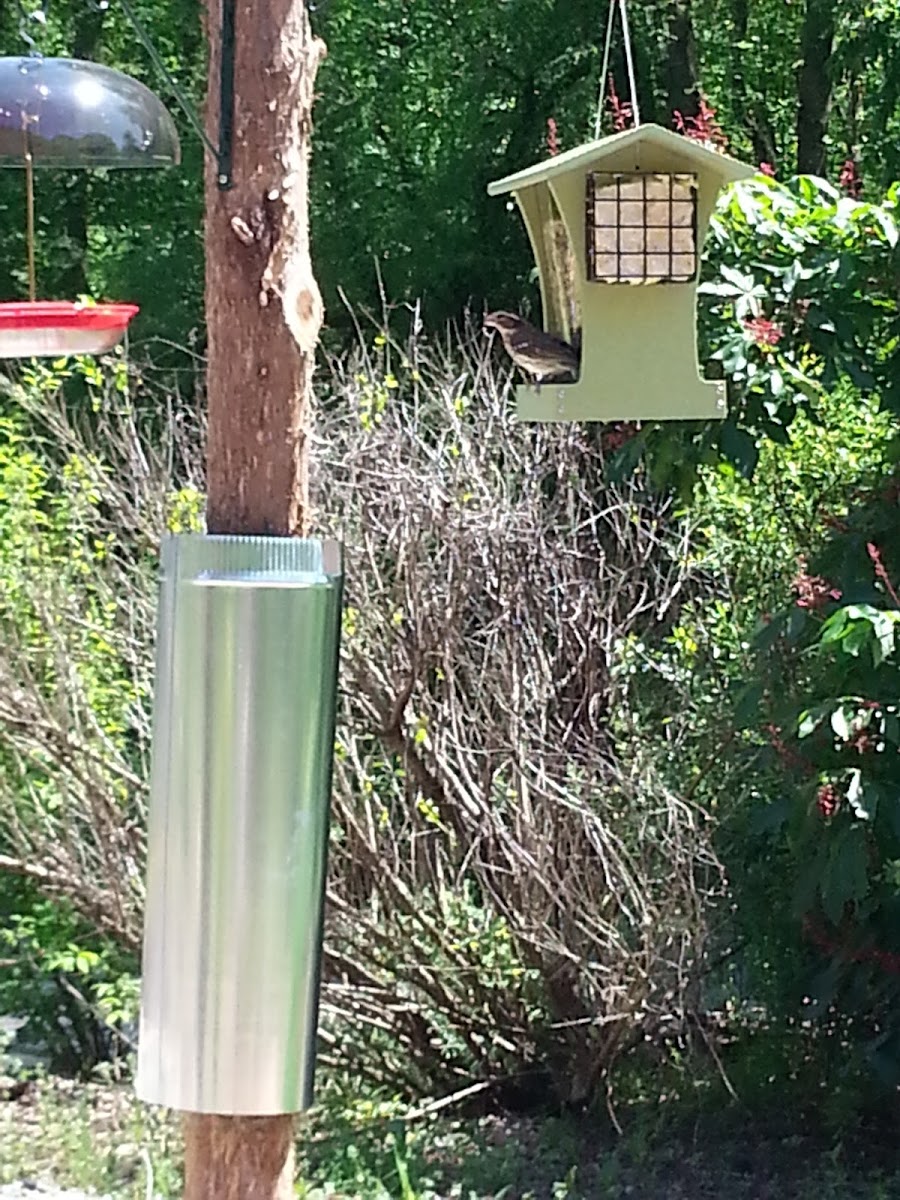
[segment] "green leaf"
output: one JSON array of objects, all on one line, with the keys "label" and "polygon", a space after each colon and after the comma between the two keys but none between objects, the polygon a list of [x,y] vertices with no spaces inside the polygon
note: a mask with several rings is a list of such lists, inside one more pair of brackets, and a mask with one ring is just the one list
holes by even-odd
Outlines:
[{"label": "green leaf", "polygon": [[720,432],[719,441],[720,446],[725,456],[735,464],[742,475],[746,478],[751,478],[759,460],[759,449],[757,440],[744,430],[738,427],[732,419],[724,423]]},{"label": "green leaf", "polygon": [[777,832],[788,822],[794,807],[793,797],[783,796],[773,802],[762,805],[754,811],[749,823],[750,832],[755,835],[760,835]]},{"label": "green leaf", "polygon": [[883,735],[886,740],[896,745],[900,744],[900,721],[896,713],[886,712],[883,719]]},{"label": "green leaf", "polygon": [[857,818],[861,820],[869,820],[873,818],[875,810],[874,798],[867,804],[864,800],[865,791],[862,774],[860,768],[853,768],[850,773],[847,791],[847,800]]},{"label": "green leaf", "polygon": [[753,682],[742,688],[735,703],[733,719],[737,728],[745,728],[758,725],[760,704],[764,693],[764,686],[758,682]]},{"label": "green leaf", "polygon": [[819,638],[820,644],[827,644],[841,639],[850,619],[848,608],[844,607],[837,610],[826,619],[822,626]]},{"label": "green leaf", "polygon": [[752,643],[754,650],[761,653],[769,650],[776,641],[784,634],[788,619],[784,613],[777,615],[763,625],[755,635]]},{"label": "green leaf", "polygon": [[840,973],[840,963],[836,960],[832,960],[825,969],[814,978],[809,987],[810,1003],[805,1010],[809,1018],[814,1020],[825,1015],[831,1007],[836,996]]},{"label": "green leaf", "polygon": [[802,713],[798,722],[798,738],[803,739],[811,735],[821,724],[824,719],[827,712],[826,706],[820,704],[820,706]]},{"label": "green leaf", "polygon": [[882,207],[873,205],[871,214],[880,225],[886,240],[891,248],[896,247],[898,240],[898,229],[892,218],[886,210]]},{"label": "green leaf", "polygon": [[847,903],[861,901],[868,891],[868,859],[866,835],[861,827],[850,827],[834,842],[820,887],[823,908],[830,921],[836,924],[843,918]]},{"label": "green leaf", "polygon": [[900,615],[895,612],[880,612],[872,621],[873,630],[875,637],[872,643],[873,662],[876,667],[893,654],[895,649],[895,636],[897,620]]},{"label": "green leaf", "polygon": [[856,710],[846,705],[842,705],[831,713],[830,721],[831,727],[838,739],[844,742],[848,742],[852,734],[852,721]]}]

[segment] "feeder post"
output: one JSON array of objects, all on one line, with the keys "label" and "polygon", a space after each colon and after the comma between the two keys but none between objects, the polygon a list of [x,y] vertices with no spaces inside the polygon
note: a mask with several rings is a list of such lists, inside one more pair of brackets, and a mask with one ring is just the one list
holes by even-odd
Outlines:
[{"label": "feeder post", "polygon": [[[207,526],[210,533],[300,536],[309,529],[308,473],[310,401],[314,354],[322,319],[322,305],[310,262],[308,234],[308,167],[314,80],[326,47],[311,31],[305,0],[206,0],[210,54],[206,120],[210,140],[218,145],[222,126],[234,119],[230,188],[220,187],[221,164],[209,156],[206,169],[206,316],[208,339],[208,495]],[[294,1115],[243,1116],[191,1113],[185,1119],[185,1200],[286,1200],[293,1195]],[[234,97],[223,84],[232,55]]]}]

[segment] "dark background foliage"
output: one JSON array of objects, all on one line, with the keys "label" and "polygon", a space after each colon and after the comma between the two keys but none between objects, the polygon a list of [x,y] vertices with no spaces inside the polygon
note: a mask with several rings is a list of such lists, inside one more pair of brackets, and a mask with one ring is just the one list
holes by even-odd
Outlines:
[{"label": "dark background foliage", "polygon": [[[344,335],[350,326],[338,289],[352,306],[377,303],[379,277],[390,302],[422,299],[429,325],[457,316],[463,308],[535,302],[527,242],[517,214],[485,194],[488,181],[520,168],[547,153],[547,121],[555,120],[562,149],[586,140],[593,128],[607,10],[595,0],[324,0],[313,16],[330,49],[320,80],[312,222],[316,263],[327,300],[331,334]],[[825,0],[719,0],[703,5],[683,0],[652,0],[634,7],[632,21],[642,118],[671,126],[674,112],[696,114],[701,91],[717,111],[736,155],[773,165],[783,178],[798,170],[837,178],[845,159],[855,159],[866,185],[876,189],[897,176],[900,111],[900,37],[895,3]],[[182,133],[185,163],[174,172],[41,173],[38,194],[39,267],[43,294],[62,297],[88,291],[98,298],[133,299],[143,306],[135,336],[190,343],[202,335],[201,147],[117,4],[101,10],[92,0],[63,0],[50,6],[47,28],[25,23],[43,49],[112,63],[148,82],[174,110]],[[205,54],[197,0],[137,0],[135,7],[173,75],[199,108],[203,101]],[[23,181],[18,171],[0,177],[0,291],[9,297],[24,294]],[[0,45],[6,54],[25,50],[17,8],[7,4],[0,13]],[[617,93],[628,96],[619,38],[611,58]]]}]

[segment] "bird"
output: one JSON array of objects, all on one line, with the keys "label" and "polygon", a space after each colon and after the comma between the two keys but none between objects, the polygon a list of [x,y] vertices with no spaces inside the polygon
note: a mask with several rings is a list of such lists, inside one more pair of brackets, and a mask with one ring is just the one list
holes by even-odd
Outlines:
[{"label": "bird", "polygon": [[538,329],[523,318],[510,312],[496,311],[486,315],[483,322],[483,328],[486,333],[495,331],[499,333],[506,351],[515,364],[538,385],[545,381],[574,382],[579,372],[579,354],[573,346],[561,338]]}]

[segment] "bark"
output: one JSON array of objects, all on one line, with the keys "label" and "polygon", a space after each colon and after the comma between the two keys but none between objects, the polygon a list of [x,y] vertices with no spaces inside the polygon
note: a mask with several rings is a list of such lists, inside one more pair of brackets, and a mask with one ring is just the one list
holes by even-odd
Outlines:
[{"label": "bark", "polygon": [[[308,227],[308,171],[314,82],[325,44],[313,36],[303,0],[238,0],[236,20],[234,187],[226,192],[217,189],[215,164],[209,159],[206,174],[206,309],[208,340],[208,530],[214,532],[287,535],[307,532],[310,521],[308,494],[308,446],[314,352],[323,316],[323,306],[310,261]],[[209,0],[210,57],[208,127],[217,142],[221,0]]]},{"label": "bark", "polygon": [[691,0],[673,0],[669,7],[666,75],[669,115],[677,111],[686,117],[698,115],[699,109],[699,70],[691,7]]},{"label": "bark", "polygon": [[797,149],[797,168],[799,173],[824,175],[826,162],[826,150],[825,139],[832,97],[831,61],[835,35],[835,0],[807,0],[805,16],[801,32],[801,61],[798,78]]},{"label": "bark", "polygon": [[257,1117],[230,1117],[190,1113],[185,1120],[185,1185],[184,1200],[289,1200],[293,1195],[293,1121],[291,1116]]},{"label": "bark", "polygon": [[[206,309],[208,344],[208,528],[210,532],[280,535],[306,534],[309,526],[308,468],[312,373],[323,308],[310,260],[308,228],[308,173],[315,76],[326,47],[313,36],[304,0],[236,0],[234,187],[224,192],[217,187],[217,165],[209,156],[206,169]],[[293,1194],[293,1115],[258,1117],[190,1114],[185,1121],[185,1200],[288,1200]],[[222,0],[208,0],[207,14],[210,49],[207,125],[212,141],[218,142]]]}]

